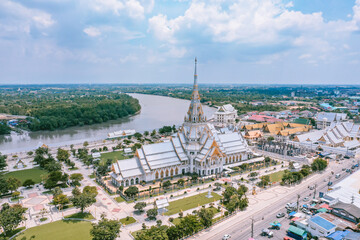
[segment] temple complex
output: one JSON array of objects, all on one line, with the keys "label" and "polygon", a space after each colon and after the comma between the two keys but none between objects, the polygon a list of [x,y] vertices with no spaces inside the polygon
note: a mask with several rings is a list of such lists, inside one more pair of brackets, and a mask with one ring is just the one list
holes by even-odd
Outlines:
[{"label": "temple complex", "polygon": [[111,173],[112,183],[116,186],[127,186],[140,183],[142,181],[148,182],[151,181],[188,173],[197,173],[200,177],[213,175],[221,173],[225,165],[236,163],[247,160],[251,157],[252,153],[249,148],[246,141],[237,128],[233,125],[221,128],[216,128],[212,123],[208,122],[204,114],[200,100],[200,95],[198,90],[197,69],[197,61],[195,58],[195,65],[194,82],[191,102],[183,123],[178,132],[172,135],[170,141],[152,144],[144,145],[136,151],[133,158],[125,160],[120,160],[113,164]]}]

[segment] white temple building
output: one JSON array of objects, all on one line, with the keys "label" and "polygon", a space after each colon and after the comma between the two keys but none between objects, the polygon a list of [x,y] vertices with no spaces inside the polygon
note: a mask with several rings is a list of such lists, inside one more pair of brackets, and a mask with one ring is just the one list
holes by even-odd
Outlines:
[{"label": "white temple building", "polygon": [[170,141],[166,142],[144,145],[136,151],[133,158],[125,160],[120,160],[113,164],[111,173],[112,183],[116,186],[127,186],[140,183],[142,181],[148,182],[151,181],[188,173],[196,173],[200,176],[205,176],[222,173],[224,165],[248,160],[252,154],[245,140],[238,129],[231,125],[226,128],[216,129],[214,125],[208,122],[203,111],[198,90],[196,62],[195,58],[195,69],[193,91],[189,108],[183,123],[178,132],[171,137]]},{"label": "white temple building", "polygon": [[216,112],[214,114],[214,120],[219,123],[230,124],[234,124],[237,117],[237,110],[230,104],[225,104],[227,105],[220,106]]}]

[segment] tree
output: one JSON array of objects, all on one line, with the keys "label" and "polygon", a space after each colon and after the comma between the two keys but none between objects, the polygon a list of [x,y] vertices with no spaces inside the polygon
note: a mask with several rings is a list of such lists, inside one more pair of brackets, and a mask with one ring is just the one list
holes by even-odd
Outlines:
[{"label": "tree", "polygon": [[198,215],[200,219],[200,222],[207,228],[211,226],[212,224],[212,220],[215,214],[213,210],[208,208],[202,208],[198,211]]},{"label": "tree", "polygon": [[26,208],[23,208],[20,204],[16,204],[11,206],[7,203],[4,203],[0,211],[0,226],[3,230],[6,236],[10,231],[11,231],[15,229],[20,223],[21,221],[25,220],[24,213],[26,212]]},{"label": "tree", "polygon": [[170,187],[171,185],[171,184],[170,180],[168,180],[166,181],[162,184],[163,189],[164,188],[165,189]]},{"label": "tree", "polygon": [[59,148],[58,147],[57,153],[57,157],[58,161],[63,162],[65,162],[69,160],[70,156],[70,155],[69,151]]},{"label": "tree", "polygon": [[315,172],[316,171],[320,171],[324,170],[327,166],[327,161],[320,158],[316,158],[318,159],[315,159],[311,165],[311,169]]},{"label": "tree", "polygon": [[183,180],[185,179],[180,179],[177,181],[177,185],[180,186],[184,186],[185,181]]},{"label": "tree", "polygon": [[149,134],[149,131],[145,131],[144,134],[146,136],[150,135]]},{"label": "tree", "polygon": [[1,179],[0,177],[0,194],[4,194],[8,193],[9,190],[8,183],[5,179]]},{"label": "tree", "polygon": [[0,170],[4,170],[7,165],[6,158],[8,157],[6,155],[2,155],[0,151]]},{"label": "tree", "polygon": [[188,215],[181,219],[181,220],[179,224],[178,225],[179,229],[181,229],[183,234],[183,236],[187,236],[199,231],[199,230],[203,228],[203,226],[200,222],[199,217],[196,215]]},{"label": "tree", "polygon": [[18,191],[16,191],[12,193],[12,198],[15,199],[16,199],[20,196],[20,192]]},{"label": "tree", "polygon": [[95,197],[99,194],[98,193],[96,186],[85,186],[83,189],[83,193],[90,194],[94,195]]},{"label": "tree", "polygon": [[84,147],[87,147],[89,145],[88,141],[85,141],[83,144]]},{"label": "tree", "polygon": [[101,219],[98,223],[94,223],[92,224],[92,228],[90,231],[91,237],[92,235],[92,240],[114,240],[119,236],[121,223],[117,220],[112,220],[106,219],[104,215],[103,216],[102,214]]},{"label": "tree", "polygon": [[149,209],[146,213],[149,219],[156,219],[156,217],[158,213],[158,212],[156,208],[152,209]]},{"label": "tree", "polygon": [[270,182],[270,176],[268,175],[263,175],[265,176],[261,176],[260,178],[261,182],[260,180],[259,185],[261,187],[263,187],[267,186]]},{"label": "tree", "polygon": [[35,183],[32,179],[28,179],[24,181],[23,184],[24,187],[28,188],[34,185]]},{"label": "tree", "polygon": [[53,190],[53,198],[54,198],[59,195],[63,193],[63,192],[60,187],[55,187]]},{"label": "tree", "polygon": [[140,212],[143,212],[143,210],[146,206],[146,203],[144,202],[137,202],[134,207],[134,209],[135,209]]},{"label": "tree", "polygon": [[61,210],[62,209],[63,209],[65,205],[67,205],[70,201],[68,197],[64,194],[60,194],[56,196],[53,199],[53,203],[55,206],[59,206]]},{"label": "tree", "polygon": [[137,195],[139,192],[138,188],[135,186],[130,186],[129,188],[124,191],[124,194],[131,198]]},{"label": "tree", "polygon": [[80,181],[84,179],[83,175],[80,173],[75,173],[70,175],[70,179],[74,185],[78,186],[80,185]]},{"label": "tree", "polygon": [[82,193],[79,195],[72,196],[70,200],[76,208],[80,208],[81,212],[82,214],[84,210],[84,209],[90,206],[97,201],[96,200],[95,195],[86,193]]},{"label": "tree", "polygon": [[[169,238],[167,234],[167,231],[168,227],[164,225],[160,226],[152,226],[151,228],[141,231],[135,238],[135,240],[169,240]],[[172,238],[171,240],[173,240]]]},{"label": "tree", "polygon": [[290,161],[289,164],[289,169],[295,169],[294,164],[294,162]]},{"label": "tree", "polygon": [[179,227],[175,226],[172,226],[168,228],[166,232],[169,239],[174,240],[181,239],[183,237],[183,233],[181,229]]},{"label": "tree", "polygon": [[269,136],[267,139],[268,142],[270,142],[274,140],[274,137],[273,136]]},{"label": "tree", "polygon": [[151,135],[152,137],[156,135],[156,130],[154,129],[151,133]]},{"label": "tree", "polygon": [[140,138],[143,136],[141,133],[137,132],[133,135],[135,136],[133,137]]},{"label": "tree", "polygon": [[8,188],[11,192],[11,193],[16,190],[21,186],[21,181],[18,179],[13,177],[9,177],[7,180]]}]

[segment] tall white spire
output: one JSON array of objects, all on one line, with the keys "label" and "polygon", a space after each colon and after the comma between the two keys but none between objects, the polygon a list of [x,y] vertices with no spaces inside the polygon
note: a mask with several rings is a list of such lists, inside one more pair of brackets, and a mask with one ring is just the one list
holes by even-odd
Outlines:
[{"label": "tall white spire", "polygon": [[187,117],[185,119],[186,122],[191,122],[196,123],[201,122],[205,122],[205,118],[200,101],[200,96],[198,91],[197,70],[197,58],[195,58],[195,62],[194,79],[193,91],[192,94],[191,101],[187,115]]}]

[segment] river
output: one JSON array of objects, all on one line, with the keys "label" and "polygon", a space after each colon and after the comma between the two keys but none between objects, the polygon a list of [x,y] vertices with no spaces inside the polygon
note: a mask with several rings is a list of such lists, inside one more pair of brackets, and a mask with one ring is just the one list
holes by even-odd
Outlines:
[{"label": "river", "polygon": [[[27,132],[20,134],[13,132],[10,135],[0,136],[0,152],[5,153],[13,153],[23,151],[31,150],[45,144],[51,147],[55,147],[73,144],[81,143],[85,141],[93,141],[105,139],[108,133],[124,129],[134,129],[139,132],[148,131],[159,128],[165,125],[175,125],[179,126],[183,123],[184,117],[188,109],[190,101],[186,100],[154,95],[138,94],[129,94],[139,100],[141,107],[141,112],[137,115],[116,120],[109,121],[105,123],[77,127],[73,127],[65,129],[52,131],[47,131]],[[217,109],[206,106],[203,106],[204,113],[209,119]]]}]

